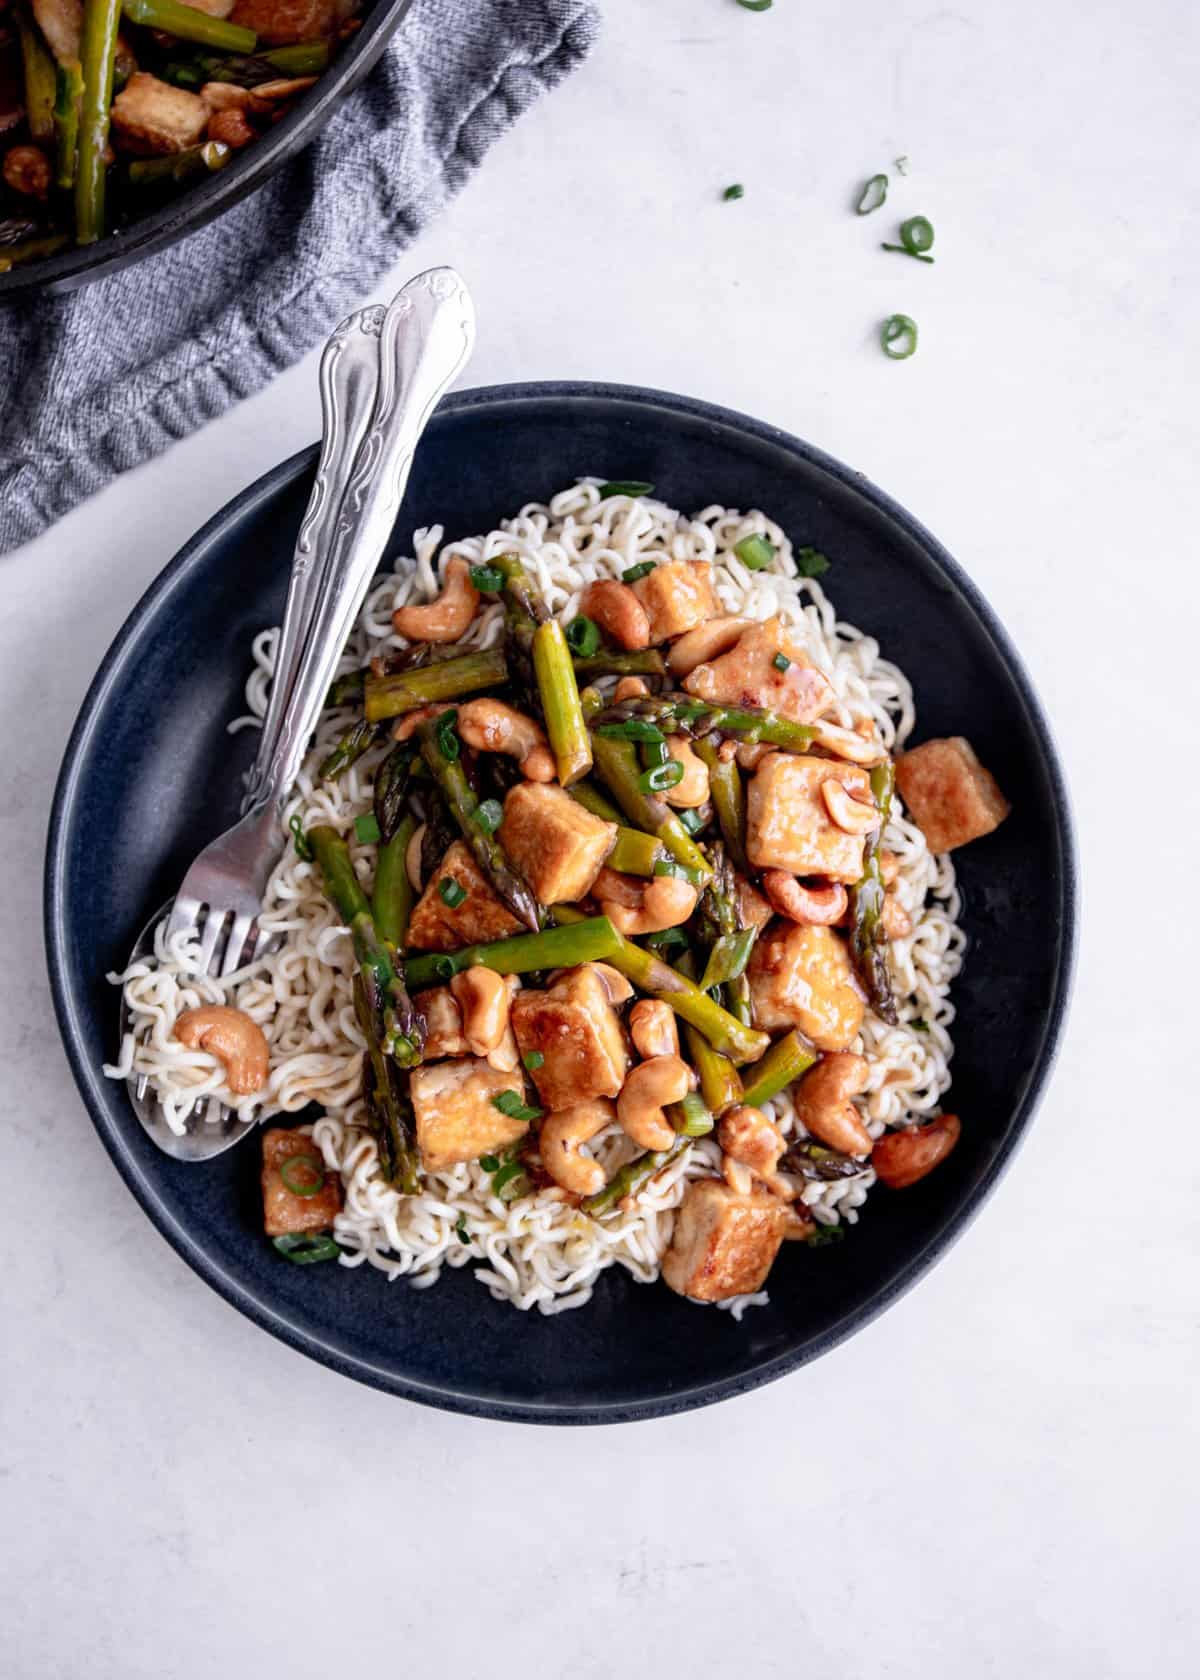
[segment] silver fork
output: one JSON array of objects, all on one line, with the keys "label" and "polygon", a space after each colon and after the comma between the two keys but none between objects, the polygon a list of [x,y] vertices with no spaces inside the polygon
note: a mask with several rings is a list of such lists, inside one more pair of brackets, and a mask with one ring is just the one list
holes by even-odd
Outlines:
[{"label": "silver fork", "polygon": [[[263,734],[238,823],[204,848],[190,867],[169,912],[167,939],[195,927],[200,944],[196,974],[228,976],[268,951],[257,930],[263,892],[284,845],[281,814],[343,649],[392,530],[419,440],[440,396],[466,363],[474,343],[474,309],[463,279],[449,267],[425,271],[407,284],[388,307],[362,310],[339,325],[322,358],[323,444],[314,486],[298,539]],[[135,1112],[151,1139],[167,1153],[186,1162],[208,1159],[237,1143],[256,1122],[242,1120],[226,1105],[202,1098],[186,1116],[184,1133],[175,1132],[144,1075],[128,1081]],[[166,907],[142,931],[130,961],[149,954]],[[122,1006],[122,1036],[129,1028],[128,1011]]]}]

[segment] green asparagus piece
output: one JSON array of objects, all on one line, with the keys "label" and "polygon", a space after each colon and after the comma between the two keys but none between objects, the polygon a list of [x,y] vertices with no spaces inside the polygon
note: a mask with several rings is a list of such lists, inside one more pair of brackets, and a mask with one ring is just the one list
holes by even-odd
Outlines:
[{"label": "green asparagus piece", "polygon": [[626,676],[663,677],[666,673],[666,665],[662,653],[655,648],[634,651],[602,650],[593,655],[576,655],[573,660],[576,677],[583,682],[601,676]]},{"label": "green asparagus piece", "polygon": [[417,748],[409,743],[397,743],[376,770],[373,792],[373,807],[383,842],[388,842],[397,830],[404,814],[407,792],[418,759]]},{"label": "green asparagus piece", "polygon": [[253,31],[212,16],[178,0],[123,0],[123,11],[131,22],[153,29],[164,31],[180,39],[232,53],[247,54],[253,52],[257,44],[257,36]]},{"label": "green asparagus piece", "polygon": [[784,1171],[791,1172],[810,1180],[829,1181],[855,1176],[864,1170],[864,1162],[822,1145],[809,1137],[792,1142],[779,1163]]},{"label": "green asparagus piece", "polygon": [[725,986],[725,1001],[731,1013],[748,1026],[753,1021],[750,987],[745,971],[756,937],[756,930],[743,928],[738,906],[736,877],[722,843],[711,846],[713,873],[699,904],[699,922],[710,948],[704,975],[699,982],[703,990],[716,985]]},{"label": "green asparagus piece", "polygon": [[612,822],[620,825],[622,821],[621,813],[595,786],[590,780],[581,780],[572,785],[569,791],[572,798],[586,809],[603,820]]},{"label": "green asparagus piece", "polygon": [[622,825],[618,831],[617,841],[605,861],[606,866],[618,872],[652,878],[657,864],[663,861],[666,855],[657,837]]},{"label": "green asparagus piece", "polygon": [[331,58],[331,43],[326,39],[314,39],[272,49],[260,55],[279,75],[294,78],[321,75],[329,65]]},{"label": "green asparagus piece", "polygon": [[63,190],[71,190],[75,185],[77,174],[79,121],[83,87],[82,71],[78,61],[74,60],[59,67],[57,72],[54,123],[56,138],[56,185]]},{"label": "green asparagus piece", "polygon": [[121,15],[121,0],[84,0],[81,64],[83,83],[79,122],[78,159],[75,184],[75,235],[77,244],[86,245],[97,241],[106,231],[105,205],[107,167],[105,157],[109,135],[116,44]]},{"label": "green asparagus piece", "polygon": [[217,172],[229,162],[233,154],[232,148],[223,142],[207,141],[196,146],[161,157],[133,160],[128,166],[127,175],[131,186],[144,187],[168,183],[179,185],[203,175]]},{"label": "green asparagus piece", "polygon": [[376,741],[379,731],[377,726],[362,719],[357,722],[340,740],[319,766],[318,774],[321,779],[333,779],[356,762]]},{"label": "green asparagus piece", "polygon": [[383,939],[396,950],[403,948],[415,895],[408,874],[406,856],[408,846],[416,829],[416,818],[409,814],[402,818],[392,836],[381,844],[378,853],[372,901],[374,920]]},{"label": "green asparagus piece", "polygon": [[705,1037],[694,1027],[685,1024],[684,1035],[689,1057],[700,1078],[700,1091],[708,1108],[718,1117],[744,1100],[740,1075],[728,1057],[715,1050]]},{"label": "green asparagus piece", "polygon": [[20,241],[10,245],[0,246],[0,273],[8,272],[13,266],[21,263],[38,261],[55,254],[69,243],[69,234],[54,234]]},{"label": "green asparagus piece", "polygon": [[[690,980],[641,947],[617,934],[614,950],[605,959],[645,994],[665,1002],[685,1021],[696,1027],[712,1046],[738,1064],[756,1060],[768,1048],[768,1035],[743,1025]],[[583,920],[582,913],[569,906],[555,906],[555,919],[566,926]]]},{"label": "green asparagus piece", "polygon": [[407,1076],[385,1052],[379,1038],[377,1018],[371,1004],[368,986],[361,971],[354,975],[353,992],[356,1018],[367,1044],[363,1075],[363,1096],[372,1132],[376,1141],[381,1172],[385,1180],[403,1194],[418,1194],[420,1189],[419,1156],[415,1141],[415,1122],[406,1087]]},{"label": "green asparagus piece", "polygon": [[743,1103],[752,1106],[761,1106],[797,1080],[818,1060],[818,1053],[809,1041],[794,1029],[772,1045],[759,1062],[745,1073]]},{"label": "green asparagus piece", "polygon": [[497,834],[489,831],[476,818],[479,802],[467,779],[460,756],[449,757],[445,749],[446,718],[455,714],[442,713],[439,717],[426,720],[418,731],[421,752],[462,835],[480,868],[504,902],[518,919],[534,931],[541,927],[543,911],[534,893],[511,864]]},{"label": "green asparagus piece", "polygon": [[592,735],[595,769],[634,826],[656,835],[675,859],[691,872],[690,877],[698,886],[706,882],[712,872],[706,856],[663,800],[654,795],[644,793],[638,785],[640,769],[632,742]]},{"label": "green asparagus piece", "polygon": [[715,1122],[713,1113],[707,1105],[702,1095],[691,1092],[678,1103],[669,1105],[666,1112],[670,1122],[681,1136],[692,1138],[708,1135],[714,1128]]},{"label": "green asparagus piece", "polygon": [[588,772],[592,764],[592,752],[571,657],[561,626],[552,619],[538,626],[532,640],[533,666],[548,738],[555,755],[559,783],[566,789]]},{"label": "green asparagus piece", "polygon": [[620,1168],[604,1189],[583,1200],[580,1205],[583,1212],[594,1217],[606,1212],[639,1189],[664,1166],[676,1159],[690,1148],[693,1140],[689,1137],[681,1136],[666,1151],[643,1154]]},{"label": "green asparagus piece", "polygon": [[420,667],[382,676],[367,672],[364,681],[364,708],[367,721],[378,722],[403,715],[426,705],[452,700],[503,683],[509,675],[503,650],[494,648],[470,653]]},{"label": "green asparagus piece", "polygon": [[409,958],[406,967],[409,983],[416,989],[448,981],[455,974],[472,966],[485,966],[500,974],[521,973],[575,966],[592,961],[610,960],[623,941],[607,917],[585,918],[581,914],[565,925],[548,928],[540,932],[515,936],[509,939],[471,946],[449,954],[426,953]]},{"label": "green asparagus piece", "polygon": [[705,990],[739,980],[743,977],[757,934],[755,927],[720,936],[709,952],[704,972],[699,982],[701,988]]},{"label": "green asparagus piece", "polygon": [[898,1020],[887,950],[888,938],[882,920],[885,892],[880,866],[881,837],[889,818],[894,788],[894,764],[888,759],[870,772],[870,785],[879,813],[879,826],[869,837],[864,850],[864,872],[850,892],[851,932],[851,953],[873,1009],[886,1023],[895,1024]]},{"label": "green asparagus piece", "polygon": [[636,698],[608,707],[595,721],[595,726],[619,724],[636,718],[656,724],[663,732],[699,737],[712,733],[737,736],[750,743],[764,742],[799,753],[807,751],[813,737],[813,730],[770,711],[750,706],[735,707],[706,702],[681,693]]},{"label": "green asparagus piece", "polygon": [[717,742],[707,737],[702,737],[694,742],[694,751],[709,770],[710,794],[726,849],[735,867],[744,872],[749,868],[745,848],[746,838],[746,794],[740,771],[735,759],[721,757]]},{"label": "green asparagus piece", "polygon": [[44,148],[54,140],[54,110],[56,86],[56,70],[54,61],[41,35],[20,6],[16,13],[23,69],[26,121],[33,141]]}]

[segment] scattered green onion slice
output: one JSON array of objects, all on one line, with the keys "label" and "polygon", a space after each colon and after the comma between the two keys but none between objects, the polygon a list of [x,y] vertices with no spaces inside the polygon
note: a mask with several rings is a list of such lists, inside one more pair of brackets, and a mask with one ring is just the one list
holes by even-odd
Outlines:
[{"label": "scattered green onion slice", "polygon": [[806,1245],[811,1247],[818,1248],[837,1243],[845,1238],[845,1227],[839,1224],[830,1226],[822,1225],[817,1225],[812,1234],[805,1239]]},{"label": "scattered green onion slice", "polygon": [[337,1242],[327,1234],[289,1233],[273,1238],[273,1245],[278,1252],[296,1264],[311,1264],[337,1258],[343,1252]]},{"label": "scattered green onion slice", "polygon": [[471,1240],[466,1226],[464,1214],[460,1214],[455,1226],[455,1232],[460,1243],[468,1246]]},{"label": "scattered green onion slice", "polygon": [[438,889],[439,895],[448,908],[455,908],[463,902],[467,895],[466,891],[458,881],[448,877],[439,880]]},{"label": "scattered green onion slice", "polygon": [[871,177],[864,186],[856,207],[856,213],[860,215],[869,214],[883,205],[887,197],[888,179],[886,174],[880,173]]},{"label": "scattered green onion slice", "polygon": [[356,818],[354,824],[354,828],[357,839],[364,844],[371,844],[378,843],[382,837],[378,821],[373,812],[367,812]]},{"label": "scattered green onion slice", "polygon": [[901,252],[924,261],[932,263],[935,259],[927,254],[934,243],[934,230],[930,221],[925,216],[917,216],[906,219],[900,226],[900,245],[883,242],[883,249]]},{"label": "scattered green onion slice", "polygon": [[793,662],[781,652],[775,655],[772,661],[774,668],[782,673],[787,671]]},{"label": "scattered green onion slice", "polygon": [[448,981],[453,978],[457,971],[454,962],[450,957],[442,955],[435,955],[432,964],[435,975],[439,980]]},{"label": "scattered green onion slice", "polygon": [[474,820],[484,832],[491,834],[498,828],[503,818],[503,807],[497,799],[489,799],[480,803],[474,814]]},{"label": "scattered green onion slice", "polygon": [[908,1024],[912,1030],[923,1033],[928,1033],[930,1030],[929,1024],[923,1017],[918,1017],[911,1020]]},{"label": "scattered green onion slice", "polygon": [[918,340],[918,328],[914,320],[906,314],[893,314],[884,321],[881,328],[881,343],[884,353],[891,359],[907,359],[916,352]]},{"label": "scattered green onion slice", "polygon": [[638,779],[638,785],[643,793],[660,793],[678,785],[684,775],[684,767],[678,760],[670,759],[667,763],[654,767],[642,772]]},{"label": "scattered green onion slice", "polygon": [[796,576],[812,578],[821,576],[830,568],[830,561],[823,553],[811,547],[803,547],[795,551]]},{"label": "scattered green onion slice", "polygon": [[646,576],[656,568],[656,562],[648,560],[636,564],[622,571],[622,582],[630,584]]},{"label": "scattered green onion slice", "polygon": [[666,738],[662,730],[655,724],[645,719],[632,717],[621,721],[598,725],[594,733],[602,737],[648,743],[664,742]]},{"label": "scattered green onion slice", "polygon": [[511,1118],[526,1121],[531,1121],[540,1117],[543,1112],[542,1108],[525,1104],[519,1093],[514,1090],[505,1090],[492,1098],[492,1105],[502,1113]]},{"label": "scattered green onion slice", "polygon": [[460,755],[460,743],[456,732],[457,710],[451,709],[441,714],[437,721],[436,730],[436,738],[439,751],[449,761],[456,761]]},{"label": "scattered green onion slice", "polygon": [[642,760],[645,768],[652,768],[668,763],[672,756],[668,742],[664,739],[657,742],[645,742],[642,747]]},{"label": "scattered green onion slice", "polygon": [[600,485],[599,494],[602,500],[618,495],[636,498],[651,495],[656,487],[651,483],[640,481],[610,481]]},{"label": "scattered green onion slice", "polygon": [[504,576],[500,570],[490,565],[479,565],[470,568],[469,575],[472,585],[482,593],[497,593],[503,588]]},{"label": "scattered green onion slice", "polygon": [[737,4],[744,9],[754,12],[763,12],[771,8],[774,0],[737,0]]},{"label": "scattered green onion slice", "polygon": [[299,814],[294,814],[290,819],[288,825],[293,837],[293,841],[296,853],[303,861],[312,861],[313,855],[311,844],[308,840]]},{"label": "scattered green onion slice", "polygon": [[905,155],[901,155],[894,160],[894,164],[898,172],[902,175],[907,175],[909,166],[909,158]]},{"label": "scattered green onion slice", "polygon": [[598,651],[601,643],[601,636],[598,626],[587,616],[579,615],[566,627],[565,638],[572,652],[581,657],[590,657]]},{"label": "scattered green onion slice", "polygon": [[488,1173],[494,1173],[499,1169],[500,1165],[499,1158],[491,1154],[484,1154],[478,1158],[480,1166]]},{"label": "scattered green onion slice", "polygon": [[776,555],[776,547],[762,534],[752,534],[740,540],[735,546],[734,551],[739,560],[751,571],[761,570],[771,565]]},{"label": "scattered green onion slice", "polygon": [[701,808],[691,808],[678,811],[679,821],[686,831],[693,836],[700,832],[706,825],[706,819]]},{"label": "scattered green onion slice", "polygon": [[[319,1194],[324,1187],[325,1177],[323,1164],[319,1157],[311,1153],[299,1153],[285,1158],[280,1167],[280,1177],[284,1187],[291,1193],[306,1199]],[[299,1176],[302,1167],[306,1176]]]},{"label": "scattered green onion slice", "polygon": [[733,201],[740,200],[744,195],[744,186],[740,183],[735,183],[726,187],[722,195],[724,201]]},{"label": "scattered green onion slice", "polygon": [[544,1056],[540,1051],[533,1050],[524,1054],[522,1058],[523,1064],[528,1071],[535,1071],[544,1065]]},{"label": "scattered green onion slice", "polygon": [[504,1193],[505,1189],[512,1184],[514,1180],[525,1180],[525,1172],[522,1162],[517,1158],[505,1163],[494,1175],[492,1181],[492,1192],[505,1201],[515,1199],[521,1192],[523,1185],[516,1185],[508,1197]]}]

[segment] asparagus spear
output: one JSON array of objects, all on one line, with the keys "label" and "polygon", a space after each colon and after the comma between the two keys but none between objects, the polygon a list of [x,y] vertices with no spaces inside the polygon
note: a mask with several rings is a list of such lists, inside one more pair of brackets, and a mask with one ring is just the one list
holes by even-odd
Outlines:
[{"label": "asparagus spear", "polygon": [[455,699],[504,682],[508,676],[508,668],[503,651],[496,648],[471,652],[416,668],[380,676],[368,671],[364,679],[364,707],[367,721],[378,722],[403,715],[426,705]]},{"label": "asparagus spear", "polygon": [[69,236],[65,234],[52,234],[0,246],[0,273],[7,272],[18,263],[38,261],[55,254],[69,242]]},{"label": "asparagus spear", "polygon": [[121,17],[121,0],[85,0],[81,52],[83,83],[79,122],[78,161],[75,184],[75,238],[79,245],[92,244],[105,233],[106,153],[109,134],[116,41]]},{"label": "asparagus spear", "polygon": [[869,783],[880,815],[879,826],[869,837],[864,850],[864,872],[850,892],[851,930],[851,952],[874,1012],[891,1025],[898,1021],[887,951],[888,941],[882,918],[885,890],[879,863],[882,834],[889,818],[894,788],[894,765],[890,759],[872,769]]},{"label": "asparagus spear", "polygon": [[361,971],[354,976],[353,991],[356,1018],[366,1041],[367,1049],[363,1077],[363,1097],[377,1147],[381,1172],[386,1181],[405,1194],[418,1194],[420,1189],[419,1157],[415,1142],[415,1121],[405,1085],[407,1077],[383,1050],[378,1033],[376,1014],[372,1007],[368,988]]},{"label": "asparagus spear", "polygon": [[410,814],[402,818],[391,837],[384,841],[379,848],[372,902],[373,916],[382,938],[392,947],[398,950],[403,946],[414,899],[414,893],[407,870],[406,852],[416,827],[416,818]]},{"label": "asparagus spear", "polygon": [[54,124],[56,135],[56,184],[61,190],[73,189],[77,178],[79,121],[83,86],[82,69],[77,59],[60,66],[57,72]]},{"label": "asparagus spear", "polygon": [[397,743],[384,759],[376,771],[373,793],[373,807],[383,842],[389,842],[397,830],[403,815],[407,791],[417,758],[417,749],[409,743]]},{"label": "asparagus spear", "polygon": [[584,719],[574,668],[562,628],[555,620],[549,620],[536,628],[532,644],[533,666],[548,738],[555,755],[559,782],[565,789],[586,774],[593,764],[589,734]]},{"label": "asparagus spear", "polygon": [[620,825],[622,820],[621,814],[617,809],[590,780],[580,780],[572,785],[569,791],[572,798],[586,809],[603,820],[612,822]]},{"label": "asparagus spear", "polygon": [[653,648],[633,651],[601,650],[592,655],[574,655],[573,662],[577,679],[584,681],[600,676],[636,676],[663,677],[666,673],[665,661],[661,652]]},{"label": "asparagus spear", "polygon": [[744,873],[748,867],[745,849],[746,827],[746,792],[736,760],[722,758],[717,743],[708,737],[702,737],[694,742],[694,751],[709,770],[710,793],[725,846],[734,865]]},{"label": "asparagus spear", "polygon": [[747,1070],[744,1080],[743,1103],[752,1106],[761,1106],[798,1079],[818,1060],[818,1054],[810,1042],[794,1029],[776,1042],[753,1068]]},{"label": "asparagus spear", "polygon": [[703,884],[712,873],[707,858],[668,806],[655,795],[643,792],[639,785],[640,769],[632,742],[593,735],[594,767],[634,826],[656,835],[676,860],[687,868],[696,884]]},{"label": "asparagus spear", "polygon": [[647,877],[654,875],[656,865],[664,860],[665,852],[657,837],[629,827],[619,826],[616,844],[605,860],[607,867],[619,872]]},{"label": "asparagus spear", "polygon": [[232,148],[223,142],[207,141],[198,145],[161,157],[134,160],[128,165],[127,176],[132,187],[147,187],[167,183],[178,185],[205,174],[217,172],[229,162],[233,154]]},{"label": "asparagus spear", "polygon": [[686,1136],[681,1136],[666,1151],[645,1153],[620,1168],[604,1189],[585,1199],[580,1204],[582,1211],[593,1217],[608,1211],[639,1188],[661,1168],[676,1159],[690,1148],[693,1140]]},{"label": "asparagus spear", "polygon": [[830,1181],[855,1176],[864,1171],[865,1162],[822,1145],[809,1138],[792,1142],[780,1162],[782,1169],[811,1180]]},{"label": "asparagus spear", "polygon": [[362,718],[345,733],[319,766],[318,774],[321,779],[333,779],[356,762],[378,739],[379,727]]},{"label": "asparagus spear", "polygon": [[[695,1027],[685,1023],[684,1038],[690,1059],[700,1078],[700,1090],[705,1102],[714,1115],[719,1116],[743,1100],[741,1077],[729,1058],[717,1051]],[[692,981],[696,978],[695,960],[690,950],[684,952],[676,964],[679,972]]]},{"label": "asparagus spear", "polygon": [[757,934],[757,930],[743,928],[738,908],[735,876],[723,846],[718,842],[711,847],[713,874],[700,902],[699,913],[710,944],[706,966],[699,984],[703,990],[724,984],[726,1000],[732,1013],[747,1026],[752,1022],[751,994],[745,971]]},{"label": "asparagus spear", "polygon": [[770,711],[750,706],[736,707],[710,703],[679,693],[668,693],[657,697],[649,696],[634,698],[609,707],[596,719],[594,727],[609,729],[635,719],[656,724],[663,732],[699,737],[712,733],[734,735],[750,743],[764,742],[797,752],[805,752],[813,739],[812,729]]},{"label": "asparagus spear", "polygon": [[284,77],[291,78],[318,76],[328,67],[331,56],[330,42],[323,40],[311,40],[248,55],[199,54],[168,62],[162,73],[167,80],[189,85],[214,80],[249,88]]},{"label": "asparagus spear", "polygon": [[454,953],[428,953],[409,958],[406,967],[409,983],[416,989],[444,982],[470,966],[485,966],[500,974],[520,973],[576,966],[585,962],[611,960],[623,941],[607,917],[586,918],[580,914],[565,925],[494,942],[466,947]]},{"label": "asparagus spear", "polygon": [[18,8],[16,18],[20,41],[23,70],[26,120],[33,140],[40,146],[48,146],[54,140],[54,109],[56,85],[56,71],[54,62],[41,35],[34,27],[23,8]]},{"label": "asparagus spear", "polygon": [[123,0],[123,11],[131,22],[168,33],[179,39],[209,46],[222,51],[244,54],[252,53],[257,45],[257,36],[253,31],[212,16],[178,0]]},{"label": "asparagus spear", "polygon": [[[479,802],[467,779],[459,754],[459,743],[453,733],[454,714],[452,710],[421,724],[418,731],[421,752],[453,816],[477,863],[499,895],[517,918],[534,931],[541,927],[542,909],[531,889],[510,863],[500,839],[477,820]],[[447,750],[453,743],[453,755]]]}]

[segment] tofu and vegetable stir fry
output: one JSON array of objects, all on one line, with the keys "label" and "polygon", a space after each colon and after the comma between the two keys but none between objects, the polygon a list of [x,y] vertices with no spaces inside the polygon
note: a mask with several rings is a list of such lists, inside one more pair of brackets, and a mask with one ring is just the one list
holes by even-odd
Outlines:
[{"label": "tofu and vegetable stir fry", "polygon": [[278,874],[278,924],[295,948],[272,974],[231,976],[219,996],[186,972],[185,952],[164,950],[155,975],[122,975],[128,1003],[169,1017],[165,1038],[126,1054],[165,1089],[180,1077],[179,1043],[194,1049],[190,1075],[244,1112],[296,1111],[315,1095],[328,1111],[310,1130],[267,1129],[261,1160],[266,1233],[293,1262],[337,1257],[423,1278],[471,1259],[498,1297],[551,1310],[585,1301],[599,1272],[615,1262],[694,1301],[743,1303],[761,1291],[784,1242],[818,1243],[855,1212],[874,1182],[899,1191],[927,1177],[955,1148],[961,1124],[938,1100],[949,1082],[948,987],[961,953],[950,852],[993,831],[1009,810],[996,782],[961,737],[897,750],[895,714],[912,716],[905,682],[858,632],[837,624],[816,578],[767,519],[711,509],[690,522],[648,497],[585,481],[545,508],[437,555],[435,530],[416,568],[375,591],[289,814],[294,843]]},{"label": "tofu and vegetable stir fry", "polygon": [[288,112],[314,85],[356,23],[354,0],[23,0],[0,0],[0,272],[53,254],[72,243],[87,245],[221,167]]}]

